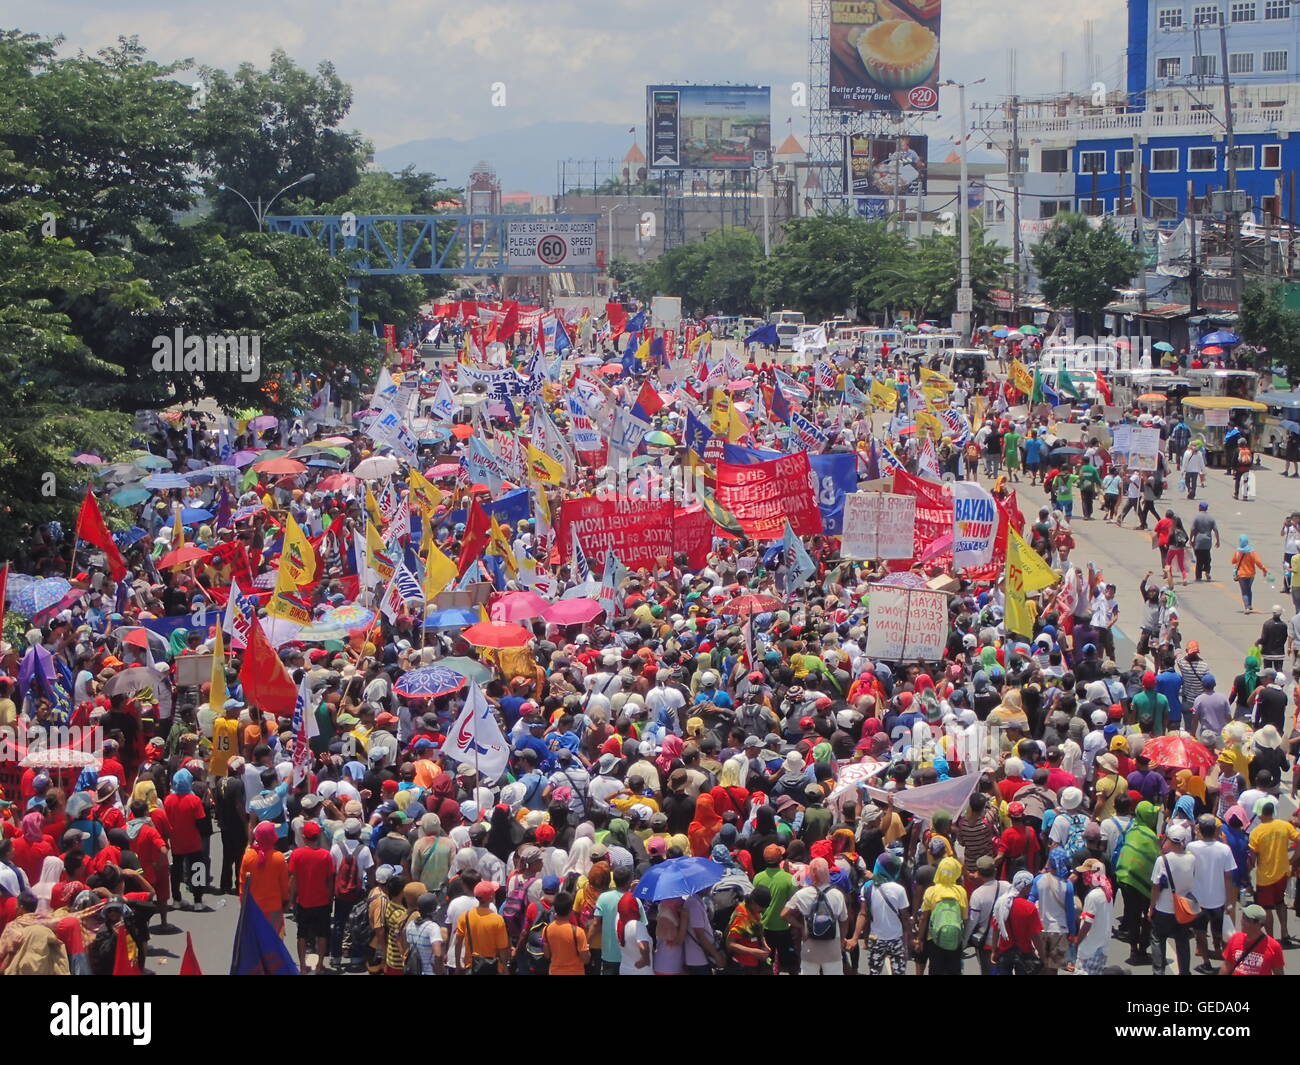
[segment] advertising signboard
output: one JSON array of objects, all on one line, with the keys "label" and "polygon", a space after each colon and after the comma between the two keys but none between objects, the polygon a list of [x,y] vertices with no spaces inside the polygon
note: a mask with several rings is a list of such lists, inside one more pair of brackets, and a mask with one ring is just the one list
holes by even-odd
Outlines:
[{"label": "advertising signboard", "polygon": [[937,110],[941,0],[831,0],[829,85],[830,105],[833,110],[903,112]]},{"label": "advertising signboard", "polygon": [[848,169],[848,187],[854,197],[924,196],[927,192],[927,168],[928,136],[879,137],[852,135],[846,138],[845,158]]},{"label": "advertising signboard", "polygon": [[725,169],[746,169],[767,164],[771,150],[771,103],[769,86],[706,85],[702,86],[648,86],[647,94],[648,164],[651,168],[712,170]]}]

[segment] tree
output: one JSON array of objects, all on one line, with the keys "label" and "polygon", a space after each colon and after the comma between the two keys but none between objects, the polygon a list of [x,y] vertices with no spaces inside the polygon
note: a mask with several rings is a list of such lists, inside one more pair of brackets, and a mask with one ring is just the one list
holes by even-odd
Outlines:
[{"label": "tree", "polygon": [[768,259],[761,261],[754,293],[755,303],[766,308],[796,308],[816,320],[842,315],[863,296],[862,281],[888,264],[897,264],[906,253],[906,239],[882,223],[851,216],[823,215],[790,220],[784,226],[785,238]]},{"label": "tree", "polygon": [[1115,230],[1108,218],[1095,228],[1087,218],[1079,214],[1064,212],[1057,215],[1040,242],[1031,249],[1035,269],[1039,276],[1042,293],[1048,302],[1058,308],[1069,308],[1077,314],[1082,311],[1095,318],[1115,296],[1116,289],[1129,283],[1141,268],[1141,259],[1132,245]]},{"label": "tree", "polygon": [[1282,366],[1292,384],[1300,379],[1300,312],[1284,306],[1284,289],[1280,285],[1258,283],[1247,286],[1242,296],[1239,322],[1240,334],[1244,343],[1266,350],[1267,365]]},{"label": "tree", "polygon": [[712,313],[731,314],[749,314],[755,309],[753,297],[761,255],[761,247],[756,236],[748,230],[734,228],[714,231],[700,239],[668,249],[660,258],[642,268],[620,266],[629,276],[629,290],[642,299],[655,295],[679,296],[687,313],[699,316]]},{"label": "tree", "polygon": [[[960,240],[958,236],[935,232],[923,237],[909,248],[906,254],[879,264],[861,281],[858,290],[859,303],[875,310],[897,309],[910,311],[915,320],[950,317],[956,311],[956,294],[960,281]],[[974,225],[970,232],[971,285],[976,306],[989,303],[991,289],[997,286],[1005,275],[1006,249],[994,242],[986,241],[982,226]]]}]

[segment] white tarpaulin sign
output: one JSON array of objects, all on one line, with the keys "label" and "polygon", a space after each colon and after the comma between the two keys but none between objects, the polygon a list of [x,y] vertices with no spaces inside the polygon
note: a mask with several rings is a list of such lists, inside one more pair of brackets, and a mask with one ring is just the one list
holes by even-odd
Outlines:
[{"label": "white tarpaulin sign", "polygon": [[967,773],[960,776],[915,788],[891,792],[868,785],[866,791],[870,797],[886,801],[892,798],[894,807],[931,822],[937,813],[946,812],[955,818],[965,807],[979,780],[979,773]]},{"label": "white tarpaulin sign", "polygon": [[866,655],[895,662],[918,659],[937,660],[942,657],[948,633],[948,597],[945,593],[922,589],[874,585],[871,590]]},{"label": "white tarpaulin sign", "polygon": [[1155,470],[1160,449],[1160,433],[1157,427],[1133,427],[1130,433],[1128,466],[1132,469],[1145,470]]},{"label": "white tarpaulin sign", "polygon": [[909,559],[913,556],[916,501],[915,496],[880,492],[858,492],[845,495],[841,557],[855,559]]},{"label": "white tarpaulin sign", "polygon": [[1222,409],[1207,409],[1204,413],[1204,420],[1207,427],[1213,426],[1224,427],[1229,426],[1230,416],[1230,410],[1226,408]]},{"label": "white tarpaulin sign", "polygon": [[974,482],[963,481],[953,483],[953,542],[954,570],[960,572],[963,568],[984,565],[992,560],[998,524],[998,512],[992,494]]}]

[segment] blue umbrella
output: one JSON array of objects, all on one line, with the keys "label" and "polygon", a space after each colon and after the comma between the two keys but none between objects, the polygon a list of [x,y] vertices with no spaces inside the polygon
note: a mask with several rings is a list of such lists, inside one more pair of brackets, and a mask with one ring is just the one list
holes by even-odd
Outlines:
[{"label": "blue umbrella", "polygon": [[114,493],[109,497],[112,502],[122,506],[133,506],[146,501],[151,493],[143,488],[131,487],[122,489]]},{"label": "blue umbrella", "polygon": [[335,460],[324,458],[316,458],[305,463],[309,467],[315,467],[332,469],[337,470],[342,469],[342,464]]},{"label": "blue umbrella", "polygon": [[10,606],[16,612],[29,618],[58,603],[71,589],[70,582],[62,578],[46,578],[21,587],[13,597]]},{"label": "blue umbrella", "polygon": [[1155,343],[1153,346],[1154,349],[1164,352],[1171,352],[1175,349],[1167,342],[1161,341]]},{"label": "blue umbrella", "polygon": [[467,626],[477,623],[480,619],[477,610],[465,608],[449,608],[431,612],[425,620],[424,627],[429,628],[450,628]]},{"label": "blue umbrella", "polygon": [[142,482],[143,487],[155,490],[182,489],[189,487],[189,483],[184,476],[176,473],[166,472],[168,473],[159,473],[149,477]]},{"label": "blue umbrella", "polygon": [[1009,334],[1009,330],[1000,327],[992,332],[992,335],[997,338],[1006,338]]},{"label": "blue umbrella", "polygon": [[688,897],[714,885],[724,876],[725,866],[709,859],[693,857],[681,857],[666,860],[650,867],[642,877],[633,892],[634,896],[644,902],[657,902],[667,899]]},{"label": "blue umbrella", "polygon": [[432,698],[460,690],[467,682],[467,677],[448,668],[437,666],[431,666],[407,672],[395,683],[394,690],[400,695],[418,698]]},{"label": "blue umbrella", "polygon": [[1300,424],[1292,420],[1283,420],[1279,422],[1279,427],[1287,432],[1300,433]]},{"label": "blue umbrella", "polygon": [[137,526],[132,526],[127,529],[112,533],[115,542],[119,548],[124,549],[132,545],[148,535],[146,530]]},{"label": "blue umbrella", "polygon": [[182,524],[186,526],[209,521],[213,518],[213,513],[205,509],[195,508],[182,508],[181,513]]},{"label": "blue umbrella", "polygon": [[173,462],[160,456],[154,455],[150,453],[146,453],[132,459],[133,463],[140,467],[153,470],[170,470]]},{"label": "blue umbrella", "polygon": [[1233,333],[1226,331],[1215,331],[1201,337],[1198,342],[1198,346],[1202,347],[1211,346],[1232,346],[1240,343],[1240,337]]}]

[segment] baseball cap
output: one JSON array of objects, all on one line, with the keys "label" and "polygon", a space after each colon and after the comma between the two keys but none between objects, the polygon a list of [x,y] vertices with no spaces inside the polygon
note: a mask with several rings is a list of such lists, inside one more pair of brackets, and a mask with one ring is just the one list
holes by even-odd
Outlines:
[{"label": "baseball cap", "polygon": [[494,898],[499,888],[495,882],[489,881],[481,881],[474,887],[474,897],[481,901],[489,901]]},{"label": "baseball cap", "polygon": [[995,859],[989,855],[984,855],[979,858],[976,863],[976,868],[977,872],[985,874],[991,874],[996,872],[997,865]]},{"label": "baseball cap", "polygon": [[321,828],[320,824],[314,821],[307,821],[302,828],[302,835],[305,840],[312,841],[319,839],[321,835]]},{"label": "baseball cap", "polygon": [[546,894],[555,894],[559,890],[561,881],[557,875],[550,874],[542,877],[542,891]]},{"label": "baseball cap", "polygon": [[785,849],[781,845],[773,843],[766,846],[763,851],[764,860],[768,862],[779,862],[784,855]]},{"label": "baseball cap", "polygon": [[1256,922],[1263,922],[1266,918],[1266,912],[1264,908],[1257,904],[1252,904],[1245,907],[1242,911],[1243,918]]}]

